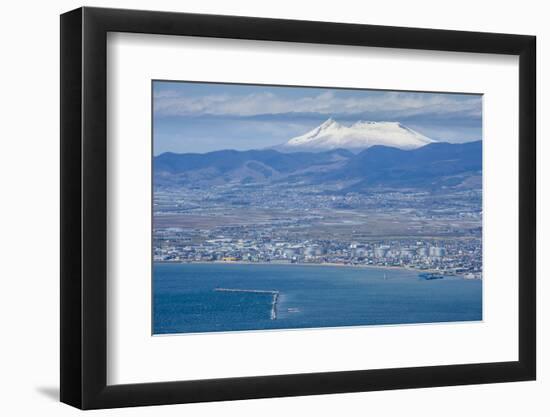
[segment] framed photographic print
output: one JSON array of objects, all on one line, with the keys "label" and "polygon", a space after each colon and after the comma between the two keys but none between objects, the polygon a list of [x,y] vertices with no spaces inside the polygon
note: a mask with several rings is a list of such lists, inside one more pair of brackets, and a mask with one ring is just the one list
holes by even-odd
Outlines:
[{"label": "framed photographic print", "polygon": [[85,409],[531,380],[536,376],[535,257],[535,37],[528,36],[145,11],[82,8],[61,15],[61,401]]}]

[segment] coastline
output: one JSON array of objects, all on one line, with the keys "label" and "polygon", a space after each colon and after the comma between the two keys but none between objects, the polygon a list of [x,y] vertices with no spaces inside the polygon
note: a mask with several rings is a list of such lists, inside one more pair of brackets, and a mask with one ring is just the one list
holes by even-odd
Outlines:
[{"label": "coastline", "polygon": [[321,267],[350,268],[363,269],[373,269],[403,271],[417,273],[427,273],[442,274],[448,277],[454,277],[466,280],[481,280],[484,278],[470,278],[462,274],[444,274],[446,273],[436,269],[419,269],[411,267],[403,266],[373,265],[367,265],[363,264],[357,265],[351,264],[329,263],[288,263],[266,262],[233,261],[195,261],[191,262],[173,261],[155,261],[154,264],[158,264],[203,265],[256,265],[277,266],[275,265],[292,266]]},{"label": "coastline", "polygon": [[329,263],[287,263],[265,262],[232,261],[195,261],[191,262],[173,261],[154,261],[153,264],[176,264],[191,265],[195,264],[200,265],[262,265],[274,266],[279,265],[290,266],[331,267],[377,269],[394,270],[398,270],[421,273],[423,272],[434,273],[438,273],[441,271],[434,269],[418,269],[409,267],[380,265],[369,265],[361,264],[357,265],[351,264]]}]

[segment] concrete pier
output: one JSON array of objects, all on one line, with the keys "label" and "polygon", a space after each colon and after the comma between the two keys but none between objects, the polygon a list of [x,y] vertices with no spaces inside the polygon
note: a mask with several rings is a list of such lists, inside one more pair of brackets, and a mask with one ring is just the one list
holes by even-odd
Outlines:
[{"label": "concrete pier", "polygon": [[272,321],[277,319],[277,305],[279,297],[279,291],[269,290],[244,289],[224,288],[215,288],[214,291],[221,292],[242,292],[249,293],[272,294],[272,302],[271,313],[270,317]]}]

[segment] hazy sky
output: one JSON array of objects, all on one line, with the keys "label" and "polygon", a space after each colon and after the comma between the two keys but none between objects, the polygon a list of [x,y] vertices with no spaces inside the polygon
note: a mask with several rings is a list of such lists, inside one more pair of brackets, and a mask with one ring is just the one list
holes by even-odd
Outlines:
[{"label": "hazy sky", "polygon": [[462,142],[482,139],[482,95],[418,93],[387,91],[292,87],[155,81],[153,85],[154,151],[155,155],[165,152],[206,152],[223,149],[260,149],[283,143],[314,128],[330,117],[343,124],[350,124],[359,120],[378,121],[397,121],[433,139],[450,142]]}]

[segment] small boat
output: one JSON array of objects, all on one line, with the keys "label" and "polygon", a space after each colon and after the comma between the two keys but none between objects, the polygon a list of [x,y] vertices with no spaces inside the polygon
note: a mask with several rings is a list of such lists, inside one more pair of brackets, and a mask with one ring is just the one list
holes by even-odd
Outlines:
[{"label": "small boat", "polygon": [[431,280],[442,279],[445,277],[441,274],[435,273],[421,273],[418,275],[419,279],[426,280]]}]

